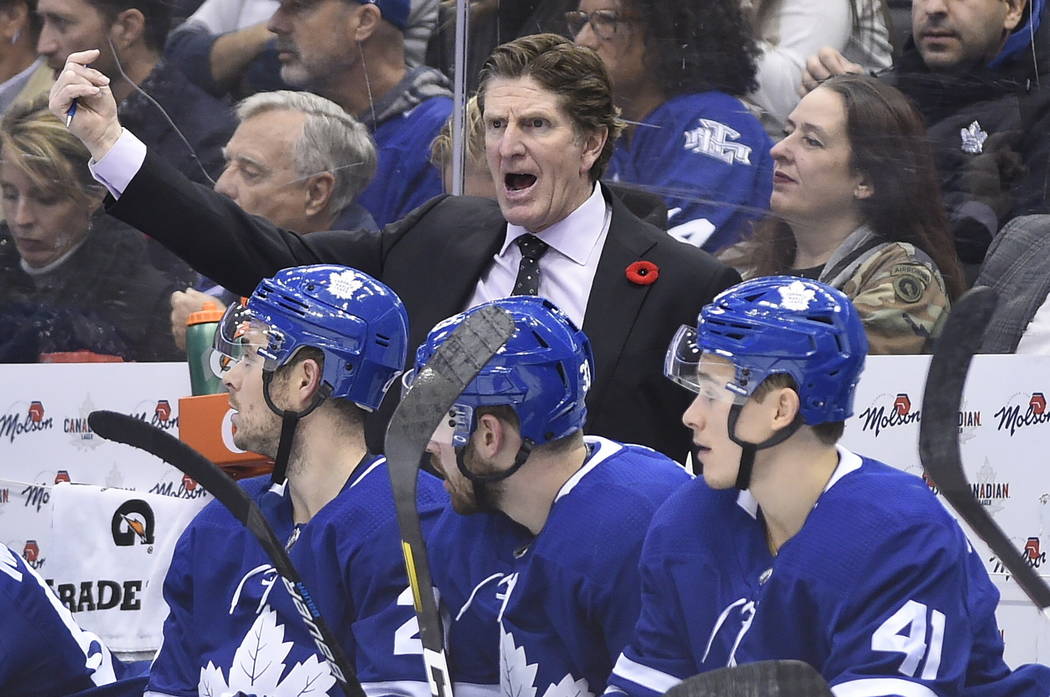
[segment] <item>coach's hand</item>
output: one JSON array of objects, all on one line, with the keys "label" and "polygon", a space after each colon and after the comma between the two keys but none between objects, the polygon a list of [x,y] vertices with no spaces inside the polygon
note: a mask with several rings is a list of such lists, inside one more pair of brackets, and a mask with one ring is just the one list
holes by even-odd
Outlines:
[{"label": "coach's hand", "polygon": [[65,124],[70,106],[76,101],[76,112],[69,124],[70,131],[82,141],[89,151],[93,159],[97,161],[107,153],[120,136],[122,129],[117,117],[117,107],[109,86],[109,78],[88,65],[99,57],[99,51],[94,49],[70,54],[63,69],[56,79],[50,93],[49,110]]}]

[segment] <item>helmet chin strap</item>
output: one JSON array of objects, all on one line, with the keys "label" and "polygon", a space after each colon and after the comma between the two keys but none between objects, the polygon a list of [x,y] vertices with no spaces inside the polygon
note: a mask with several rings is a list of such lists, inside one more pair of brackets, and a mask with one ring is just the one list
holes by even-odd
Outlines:
[{"label": "helmet chin strap", "polygon": [[308,415],[322,403],[329,395],[331,391],[324,383],[315,393],[312,402],[302,411],[283,410],[277,407],[271,398],[270,387],[274,371],[263,371],[263,393],[265,401],[270,410],[283,419],[274,468],[271,478],[271,485],[283,485],[285,481],[288,463],[297,427],[300,419]]},{"label": "helmet chin strap", "polygon": [[749,488],[755,457],[758,450],[771,447],[784,441],[795,433],[803,424],[801,413],[797,412],[792,422],[769,438],[762,442],[757,444],[744,441],[738,438],[735,433],[737,421],[744,404],[732,404],[728,419],[728,430],[730,439],[742,448],[741,456],[735,485],[736,489],[745,490]]},{"label": "helmet chin strap", "polygon": [[490,484],[507,479],[519,470],[525,464],[535,444],[529,439],[523,439],[511,467],[503,471],[484,474],[478,474],[470,471],[465,461],[465,447],[455,447],[457,466],[461,474],[471,482],[476,505],[482,510],[491,511],[496,510],[489,491]]}]

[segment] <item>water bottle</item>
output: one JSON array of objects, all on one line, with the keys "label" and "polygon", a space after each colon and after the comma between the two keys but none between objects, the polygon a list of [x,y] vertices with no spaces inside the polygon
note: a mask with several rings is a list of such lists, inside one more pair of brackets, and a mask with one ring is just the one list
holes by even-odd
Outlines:
[{"label": "water bottle", "polygon": [[186,341],[186,348],[190,374],[192,396],[222,393],[224,389],[222,382],[212,368],[213,339],[224,312],[217,303],[206,301],[202,310],[191,313],[187,318]]}]

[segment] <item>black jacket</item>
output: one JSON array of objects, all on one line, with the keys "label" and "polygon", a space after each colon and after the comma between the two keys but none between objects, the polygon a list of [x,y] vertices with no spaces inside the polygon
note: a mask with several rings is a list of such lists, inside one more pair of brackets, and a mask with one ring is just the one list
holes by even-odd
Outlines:
[{"label": "black jacket", "polygon": [[[277,228],[264,219],[247,215],[229,199],[185,180],[151,153],[118,201],[110,203],[109,212],[165,244],[200,272],[237,293],[248,295],[260,279],[288,266],[319,263],[349,264],[383,281],[399,294],[407,308],[410,322],[409,363],[431,327],[466,307],[478,279],[488,269],[505,236],[506,224],[495,201],[471,197],[437,196],[379,234],[360,231],[328,231],[302,236]],[[695,247],[677,241],[661,230],[639,219],[606,190],[612,209],[612,220],[590,293],[583,326],[592,343],[597,368],[588,398],[588,433],[646,445],[681,459],[689,449],[689,434],[679,420],[691,396],[661,375],[665,349],[680,324],[695,324],[700,307],[740,278],[737,273]],[[386,422],[398,398],[392,393],[366,426],[370,447],[379,453]],[[635,285],[626,278],[627,265],[639,260],[649,260],[659,267],[659,280],[649,285]]]},{"label": "black jacket", "polygon": [[128,361],[151,361],[176,360],[181,357],[173,342],[170,330],[170,294],[176,287],[146,261],[144,244],[140,234],[105,216],[96,216],[93,229],[79,248],[57,268],[42,276],[31,276],[22,269],[19,256],[5,223],[0,226],[0,323],[11,330],[0,342],[0,362],[36,362],[40,353],[82,351],[119,356]]}]

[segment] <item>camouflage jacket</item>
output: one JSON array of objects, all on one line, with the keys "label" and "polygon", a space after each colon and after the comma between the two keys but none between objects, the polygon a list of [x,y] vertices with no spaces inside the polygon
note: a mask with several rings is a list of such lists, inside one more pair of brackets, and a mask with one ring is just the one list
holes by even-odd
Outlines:
[{"label": "camouflage jacket", "polygon": [[[865,326],[870,354],[916,354],[928,351],[933,339],[938,335],[950,309],[950,303],[943,278],[931,258],[921,250],[905,242],[879,242],[873,232],[863,225],[848,237],[824,267],[820,280],[841,290],[853,301]],[[851,260],[843,267],[843,260]],[[858,255],[856,250],[865,249]]]},{"label": "camouflage jacket", "polygon": [[[908,243],[882,241],[865,225],[852,233],[840,246],[824,266],[819,280],[840,289],[853,301],[865,326],[870,354],[915,354],[928,352],[934,338],[938,335],[950,309],[950,303],[943,278],[931,258],[921,250]],[[747,279],[755,274],[744,271],[743,276]]]}]

